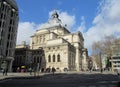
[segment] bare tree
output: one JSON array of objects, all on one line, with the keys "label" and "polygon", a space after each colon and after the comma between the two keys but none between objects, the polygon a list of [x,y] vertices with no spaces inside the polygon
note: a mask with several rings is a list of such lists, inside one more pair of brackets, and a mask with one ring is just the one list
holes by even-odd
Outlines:
[{"label": "bare tree", "polygon": [[[100,55],[100,51],[103,55],[107,55],[108,60],[109,58],[111,58],[113,52],[113,49],[112,49],[113,44],[115,44],[115,47],[117,46],[117,48],[119,49],[120,47],[118,47],[118,46],[120,46],[120,38],[116,38],[115,36],[111,35],[111,36],[106,36],[100,41],[95,42],[92,44],[92,56],[94,56],[95,59],[97,64],[98,64],[98,66],[100,66],[100,56],[99,55]],[[119,45],[118,45],[119,44]]]},{"label": "bare tree", "polygon": [[92,45],[92,55],[98,66],[100,67],[100,59],[99,54],[102,49],[101,45],[102,47],[101,43],[102,44],[99,40],[98,42],[94,42]]},{"label": "bare tree", "polygon": [[95,42],[92,44],[92,55],[99,55],[100,52],[102,52],[102,54],[106,54],[109,58],[112,54],[112,50],[111,47],[114,42],[116,41],[116,37],[112,35],[110,36],[105,36],[101,41]]},{"label": "bare tree", "polygon": [[105,36],[102,42],[103,46],[102,49],[104,50],[102,50],[104,54],[105,54],[109,57],[113,56],[112,55],[112,51],[111,47],[112,45],[116,39],[116,37],[112,35],[110,36]]}]

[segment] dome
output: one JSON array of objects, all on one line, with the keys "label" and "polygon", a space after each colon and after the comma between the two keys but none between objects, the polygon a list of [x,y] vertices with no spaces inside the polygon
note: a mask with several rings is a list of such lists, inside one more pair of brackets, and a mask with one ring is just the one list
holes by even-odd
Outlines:
[{"label": "dome", "polygon": [[51,19],[46,23],[42,24],[39,28],[39,29],[52,28],[50,27],[60,26],[64,26],[59,18],[58,19],[59,16],[57,12],[58,11],[54,11],[51,16]]},{"label": "dome", "polygon": [[15,9],[18,9],[17,2],[16,4],[16,0],[4,0],[7,2],[12,5]]}]

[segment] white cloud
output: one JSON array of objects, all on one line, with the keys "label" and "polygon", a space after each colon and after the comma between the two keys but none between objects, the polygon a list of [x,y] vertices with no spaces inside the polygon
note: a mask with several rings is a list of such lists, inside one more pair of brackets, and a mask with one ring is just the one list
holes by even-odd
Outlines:
[{"label": "white cloud", "polygon": [[120,11],[119,7],[120,3],[120,0],[103,0],[101,5],[101,3],[100,2],[100,6],[98,15],[94,18],[93,22],[93,26],[89,28],[87,32],[84,33],[85,43],[85,48],[86,46],[89,50],[90,49],[91,45],[94,41],[98,41],[101,40],[104,36],[113,35],[118,35],[119,38],[120,36]]},{"label": "white cloud", "polygon": [[81,33],[84,33],[86,30],[85,22],[86,24],[85,19],[83,15],[81,18],[81,23],[79,27],[78,26],[78,31],[81,31]]},{"label": "white cloud", "polygon": [[[62,23],[65,25],[66,24],[68,28],[68,29],[72,29],[76,22],[75,17],[74,15],[71,15],[66,12],[64,12],[57,10],[57,11],[59,15],[59,19],[61,19]],[[54,11],[50,11],[49,14],[49,18],[50,18],[53,12]]]},{"label": "white cloud", "polygon": [[[93,21],[93,25],[86,31],[85,20],[84,15],[82,18],[81,16],[81,21],[82,21],[80,25],[77,30],[80,30],[83,34],[85,42],[85,48],[86,46],[89,50],[91,46],[94,41],[98,41],[102,39],[105,36],[115,34],[113,35],[118,35],[120,38],[120,11],[119,7],[120,3],[120,0],[102,0],[102,5],[100,2],[100,6],[98,14],[96,16]],[[34,34],[36,28],[37,29],[38,29],[36,24],[28,22],[22,22],[24,23],[19,23],[18,36],[18,38],[17,43],[21,43],[20,42],[25,40],[25,41],[29,42],[30,36]],[[76,22],[76,20],[75,15],[71,15],[64,11],[64,12],[59,10],[58,12],[59,16],[59,17],[63,23],[63,24],[67,24],[68,28],[69,29],[75,28],[74,27],[74,26]],[[50,17],[53,11],[52,11],[50,12],[49,13],[49,17]]]},{"label": "white cloud", "polygon": [[60,17],[60,18],[63,24],[67,24],[68,29],[71,29],[74,25],[76,21],[75,20],[75,16],[71,15],[70,15],[66,12],[61,12],[59,13]]},{"label": "white cloud", "polygon": [[26,41],[28,44],[30,41],[30,36],[34,34],[35,30],[37,27],[37,25],[35,23],[31,22],[20,22],[18,28],[17,40],[17,44],[19,44],[23,41]]},{"label": "white cloud", "polygon": [[[44,26],[44,23],[38,25],[32,22],[20,22],[18,28],[17,40],[17,44],[19,44],[23,41],[26,41],[28,44],[30,41],[30,36],[31,36],[35,33],[36,29],[40,29],[40,27]],[[75,16],[70,15],[66,12],[62,12],[58,11],[60,19],[61,19],[62,22],[63,20],[63,24],[67,24],[68,30],[70,27],[70,29],[74,26],[75,22]],[[53,11],[52,10],[49,14],[50,17],[51,15]]]}]

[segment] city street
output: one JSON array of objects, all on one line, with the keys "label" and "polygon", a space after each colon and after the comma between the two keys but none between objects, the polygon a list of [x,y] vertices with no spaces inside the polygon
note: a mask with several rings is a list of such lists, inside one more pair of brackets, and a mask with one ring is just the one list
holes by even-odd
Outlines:
[{"label": "city street", "polygon": [[118,82],[119,80],[118,76],[117,75],[109,74],[57,74],[53,75],[51,74],[47,74],[42,76],[36,77],[24,77],[24,78],[22,77],[6,79],[7,80],[0,81],[0,87],[120,87]]}]

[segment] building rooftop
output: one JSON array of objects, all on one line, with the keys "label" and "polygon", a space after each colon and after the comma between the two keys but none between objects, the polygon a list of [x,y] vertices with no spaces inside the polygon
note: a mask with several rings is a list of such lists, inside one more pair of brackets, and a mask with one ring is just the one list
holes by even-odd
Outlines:
[{"label": "building rooftop", "polygon": [[57,12],[58,11],[54,11],[51,16],[51,17],[47,23],[42,24],[39,28],[40,29],[45,29],[57,26],[64,26],[59,18],[59,16]]},{"label": "building rooftop", "polygon": [[16,10],[18,10],[18,6],[17,5],[16,0],[4,0],[13,6]]}]

